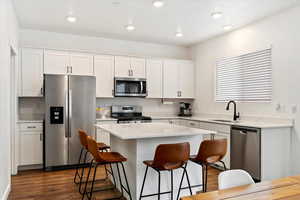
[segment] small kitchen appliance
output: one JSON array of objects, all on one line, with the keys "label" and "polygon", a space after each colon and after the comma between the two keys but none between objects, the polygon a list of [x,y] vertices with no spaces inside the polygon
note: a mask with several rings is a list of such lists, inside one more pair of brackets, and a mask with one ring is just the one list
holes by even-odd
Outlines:
[{"label": "small kitchen appliance", "polygon": [[180,108],[178,116],[183,116],[188,117],[192,116],[192,111],[191,104],[189,103],[181,102],[179,103],[180,107]]}]

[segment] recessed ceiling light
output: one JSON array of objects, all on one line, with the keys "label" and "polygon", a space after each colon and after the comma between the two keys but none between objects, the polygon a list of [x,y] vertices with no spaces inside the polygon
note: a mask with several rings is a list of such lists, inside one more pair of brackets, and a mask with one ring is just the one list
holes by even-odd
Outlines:
[{"label": "recessed ceiling light", "polygon": [[68,16],[66,17],[67,21],[69,21],[71,23],[75,23],[77,20],[78,19],[74,16]]},{"label": "recessed ceiling light", "polygon": [[160,7],[164,6],[164,1],[162,0],[154,0],[153,2],[153,6],[157,8],[161,8]]},{"label": "recessed ceiling light", "polygon": [[128,30],[126,31],[131,31],[135,30],[135,26],[131,24],[129,24],[124,27]]},{"label": "recessed ceiling light", "polygon": [[225,30],[229,30],[232,29],[232,25],[226,25],[222,28]]},{"label": "recessed ceiling light", "polygon": [[215,19],[218,19],[222,17],[223,13],[221,12],[214,12],[210,15]]},{"label": "recessed ceiling light", "polygon": [[178,37],[183,37],[183,33],[181,32],[176,32],[175,36]]}]

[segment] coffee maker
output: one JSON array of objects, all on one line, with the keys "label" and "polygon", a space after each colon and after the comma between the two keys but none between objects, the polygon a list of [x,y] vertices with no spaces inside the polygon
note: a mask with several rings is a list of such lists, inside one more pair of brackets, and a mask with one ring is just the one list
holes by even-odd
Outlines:
[{"label": "coffee maker", "polygon": [[192,112],[191,103],[180,102],[180,104],[179,102],[180,108],[178,116],[181,116],[188,117],[192,116]]}]

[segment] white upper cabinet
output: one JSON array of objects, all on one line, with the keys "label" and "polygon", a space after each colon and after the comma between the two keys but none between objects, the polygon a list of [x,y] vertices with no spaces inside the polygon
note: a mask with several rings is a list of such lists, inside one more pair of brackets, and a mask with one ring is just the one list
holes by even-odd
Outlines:
[{"label": "white upper cabinet", "polygon": [[96,78],[96,97],[112,98],[113,97],[114,83],[114,56],[98,55],[94,57],[94,70]]},{"label": "white upper cabinet", "polygon": [[131,58],[131,74],[132,72],[131,76],[135,78],[146,78],[146,63],[145,59],[141,58]]},{"label": "white upper cabinet", "polygon": [[116,56],[115,59],[115,77],[131,77],[131,72],[130,61],[130,57],[120,56]]},{"label": "white upper cabinet", "polygon": [[93,55],[80,53],[72,53],[63,51],[45,50],[44,55],[44,73],[47,74],[65,74],[84,75],[93,75]]},{"label": "white upper cabinet", "polygon": [[128,57],[124,56],[116,56],[115,59],[115,77],[140,78],[145,78],[146,76],[146,70],[145,63],[145,59],[141,58]]},{"label": "white upper cabinet", "polygon": [[192,61],[184,60],[166,60],[164,61],[163,72],[163,98],[194,98],[194,66]]},{"label": "white upper cabinet", "polygon": [[68,52],[60,51],[49,50],[45,50],[44,53],[44,73],[47,74],[64,74],[68,73],[69,69],[70,59],[69,53]]},{"label": "white upper cabinet", "polygon": [[179,85],[180,97],[183,98],[194,98],[194,65],[192,61],[180,61],[179,75]]},{"label": "white upper cabinet", "polygon": [[94,75],[94,68],[93,59],[93,55],[87,54],[74,53],[70,53],[70,60],[71,74],[78,75]]},{"label": "white upper cabinet", "polygon": [[163,70],[163,64],[162,60],[160,60],[148,59],[146,62],[147,80],[147,86],[148,94],[147,98],[162,98],[162,87],[163,87],[162,83],[163,77],[162,78]]},{"label": "white upper cabinet", "polygon": [[21,72],[20,70],[21,78],[21,85],[20,96],[24,96],[33,97],[43,96],[43,51],[42,49],[22,48],[21,53]]},{"label": "white upper cabinet", "polygon": [[164,61],[163,72],[163,98],[178,98],[179,96],[179,69],[180,65],[179,65],[178,61],[174,60],[166,60]]}]

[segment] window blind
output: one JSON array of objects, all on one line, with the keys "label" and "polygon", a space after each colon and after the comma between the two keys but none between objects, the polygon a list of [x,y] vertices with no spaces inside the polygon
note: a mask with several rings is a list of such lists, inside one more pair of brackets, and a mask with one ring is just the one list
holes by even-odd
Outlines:
[{"label": "window blind", "polygon": [[271,101],[272,97],[272,48],[267,49],[229,58],[224,58],[217,61],[216,66],[216,101],[226,101],[230,100],[243,101]]}]

